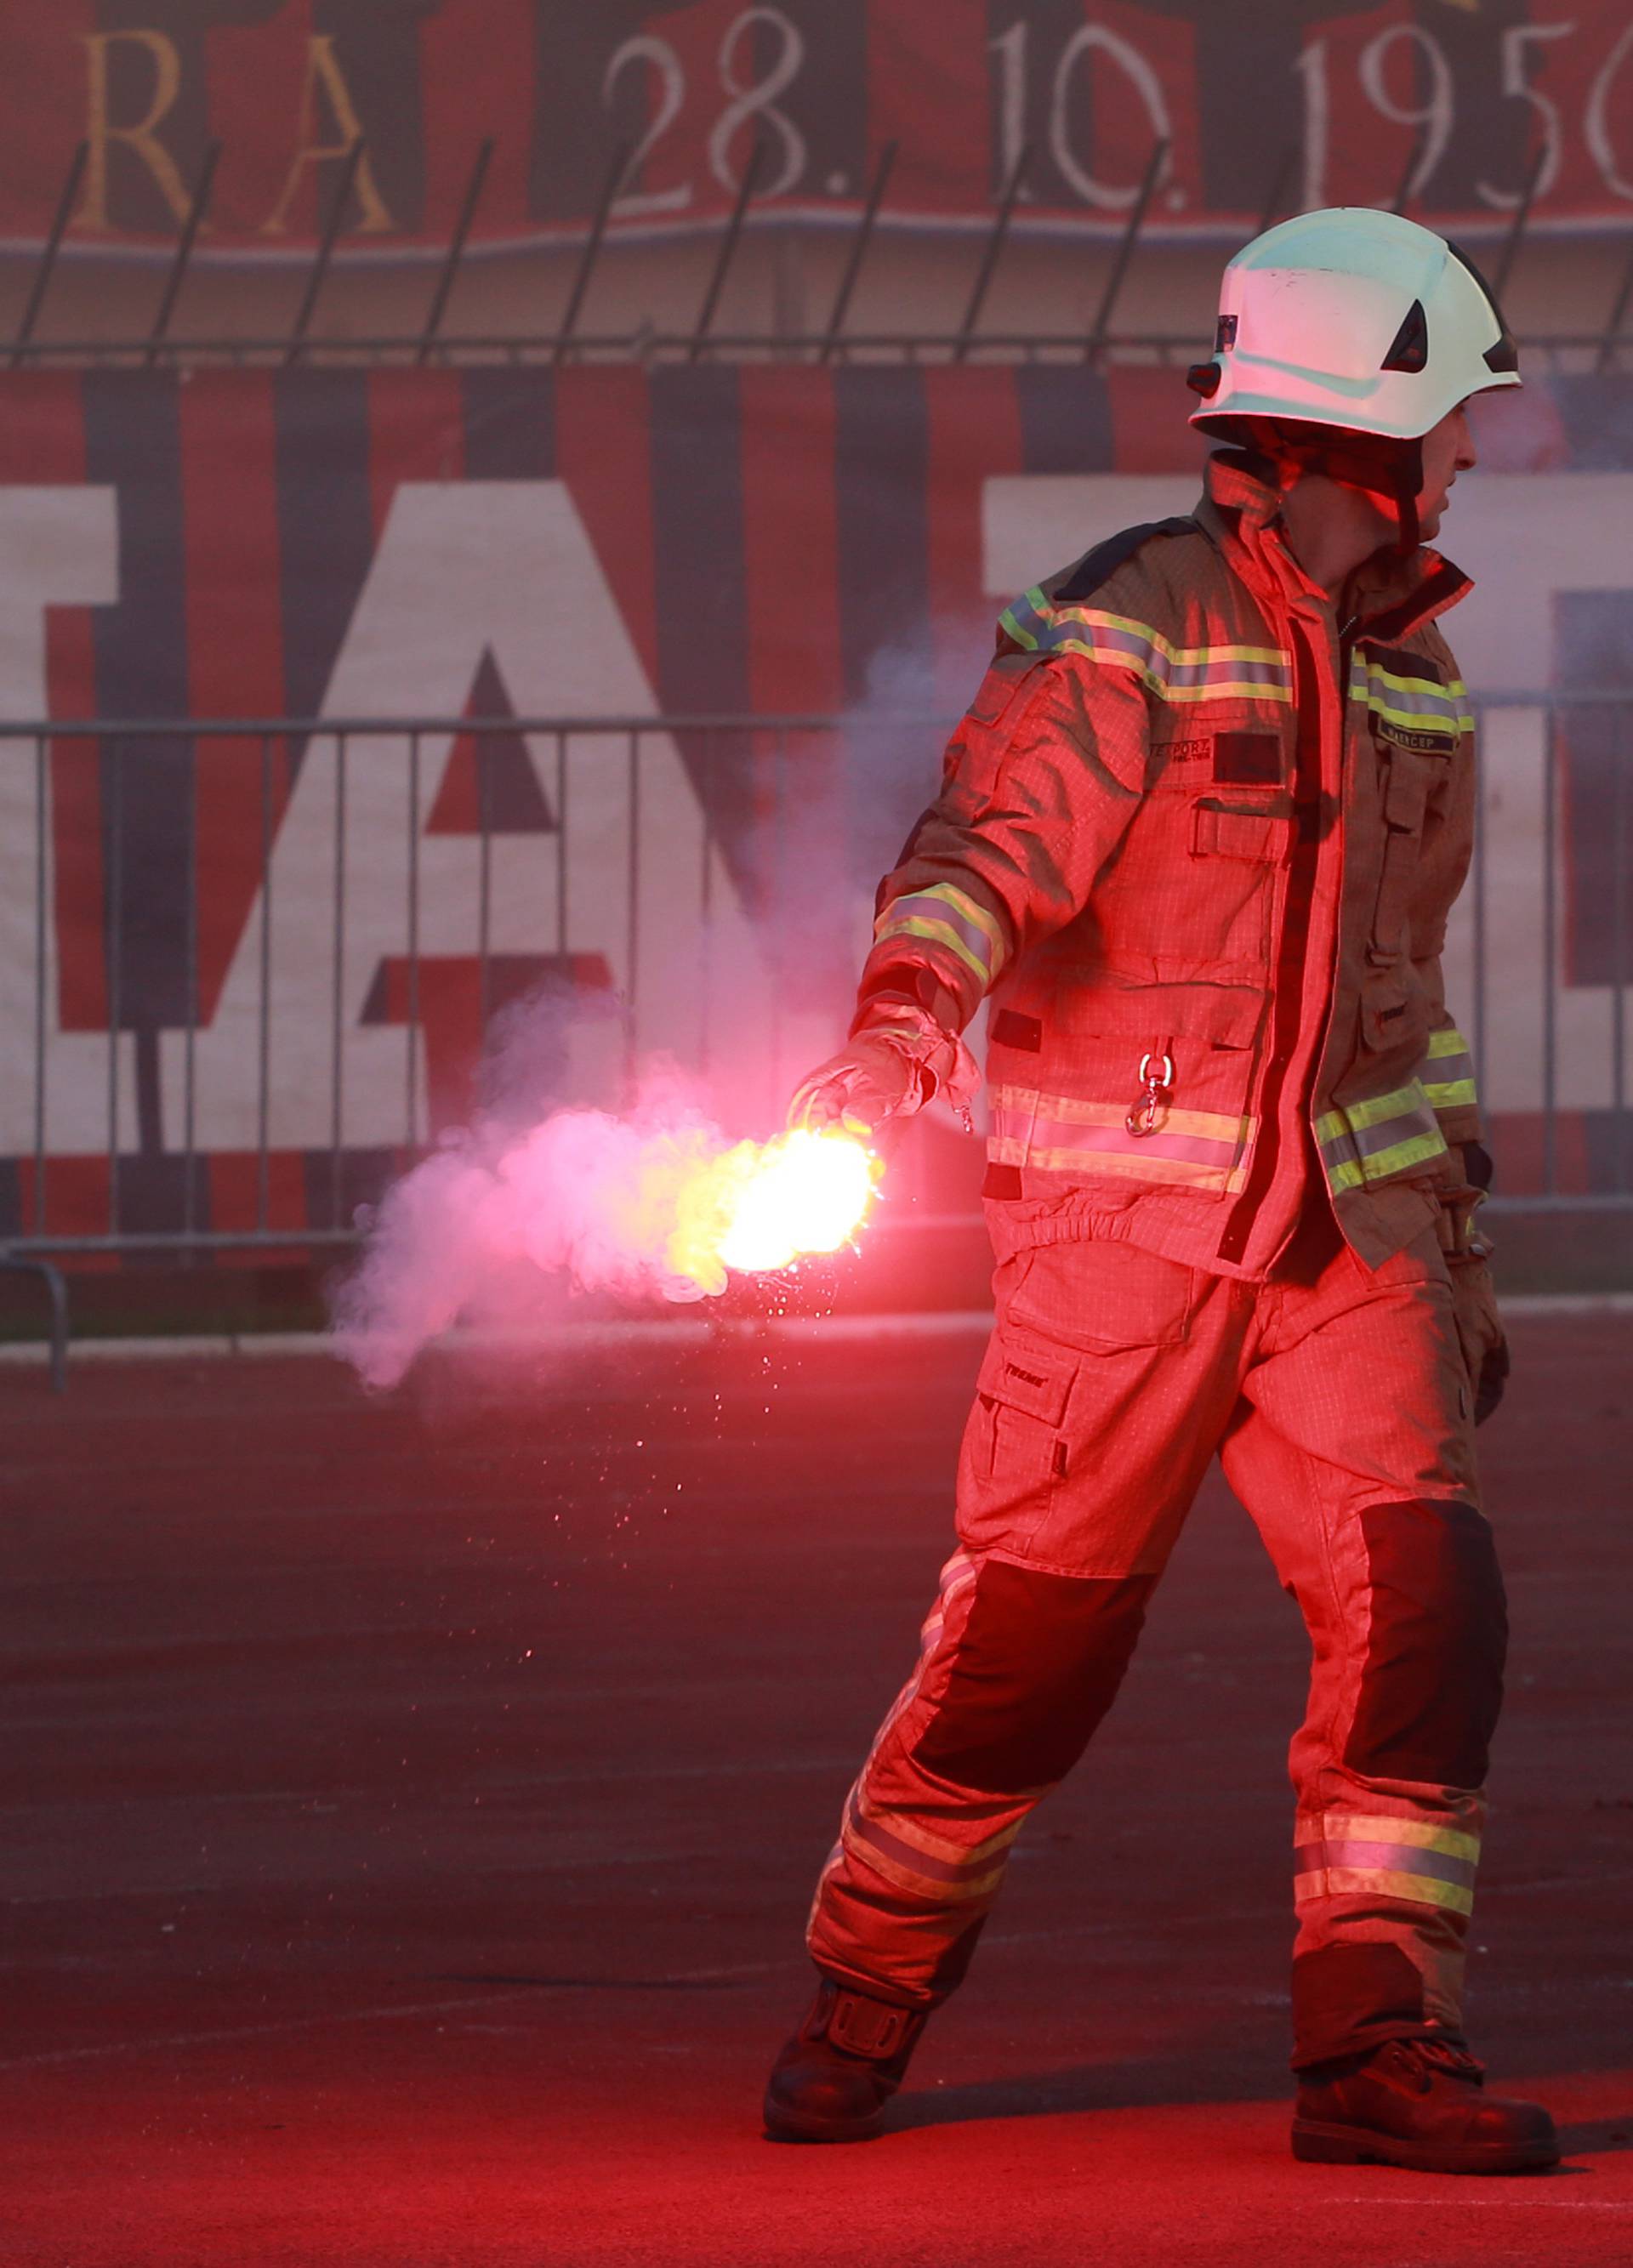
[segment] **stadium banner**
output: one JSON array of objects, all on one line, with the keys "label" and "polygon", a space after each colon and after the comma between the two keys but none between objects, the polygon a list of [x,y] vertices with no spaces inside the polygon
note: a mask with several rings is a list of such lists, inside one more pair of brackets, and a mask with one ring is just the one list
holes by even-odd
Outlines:
[{"label": "stadium banner", "polygon": [[[465,1116],[485,1017],[543,979],[598,1001],[612,1020],[585,1046],[753,1057],[772,1098],[831,1046],[881,873],[937,780],[941,731],[978,683],[1003,603],[1111,532],[1189,508],[1201,468],[1176,373],[1074,367],[781,369],[708,366],[602,371],[11,372],[0,382],[0,724],[55,728],[0,740],[0,1232],[106,1228],[112,1154],[122,1233],[248,1226],[271,1190],[284,1228],[343,1222],[393,1154]],[[1549,1109],[1562,1188],[1612,1189],[1629,1161],[1612,1157],[1633,821],[1622,710],[1551,718],[1548,695],[1633,688],[1633,385],[1615,375],[1549,377],[1479,404],[1483,468],[1459,483],[1449,547],[1480,585],[1448,625],[1473,689],[1515,701],[1486,719],[1484,917],[1466,898],[1449,944],[1452,994],[1479,1040],[1510,1195],[1536,1184]],[[302,719],[300,733],[206,732],[208,719]],[[62,727],[97,718],[151,727],[93,741]],[[839,729],[768,728],[776,718],[839,718]],[[324,720],[353,720],[344,755]]]},{"label": "stadium banner", "polygon": [[174,241],[211,140],[223,145],[200,259],[298,255],[312,244],[344,151],[366,142],[346,224],[346,257],[410,257],[447,243],[483,138],[497,145],[471,232],[475,247],[581,239],[618,148],[630,153],[610,217],[614,234],[683,232],[722,224],[757,139],[759,217],[804,226],[853,225],[885,145],[898,145],[883,225],[984,228],[1023,152],[1017,229],[1112,233],[1123,227],[1156,144],[1169,145],[1146,222],[1151,233],[1240,239],[1265,208],[1409,201],[1414,209],[1476,239],[1505,227],[1537,163],[1533,224],[1541,230],[1626,226],[1633,204],[1633,18],[1615,0],[605,0],[573,8],[561,0],[4,0],[6,77],[0,99],[0,241],[23,250],[44,239],[77,144],[89,158],[67,233],[69,247],[161,256]]}]

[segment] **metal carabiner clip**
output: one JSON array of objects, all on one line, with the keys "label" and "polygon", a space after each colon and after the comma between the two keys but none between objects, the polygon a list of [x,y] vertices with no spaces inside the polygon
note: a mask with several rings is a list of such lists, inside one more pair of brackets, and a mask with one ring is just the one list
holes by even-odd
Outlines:
[{"label": "metal carabiner clip", "polygon": [[1143,1138],[1156,1131],[1159,1113],[1174,1086],[1174,1068],[1171,1057],[1164,1050],[1154,1067],[1154,1052],[1149,1051],[1142,1057],[1138,1074],[1143,1090],[1141,1096],[1126,1117],[1126,1130],[1134,1138]]}]

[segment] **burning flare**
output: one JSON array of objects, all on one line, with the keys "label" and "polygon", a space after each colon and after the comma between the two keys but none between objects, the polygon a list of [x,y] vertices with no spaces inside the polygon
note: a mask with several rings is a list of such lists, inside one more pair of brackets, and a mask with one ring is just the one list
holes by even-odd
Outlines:
[{"label": "burning flare", "polygon": [[725,1292],[730,1274],[769,1274],[846,1244],[863,1224],[882,1166],[861,1142],[838,1130],[794,1130],[765,1142],[732,1142],[673,1079],[653,1079],[627,1115],[567,1108],[521,1129],[491,1123],[450,1137],[395,1184],[368,1221],[365,1253],[336,1297],[335,1344],[372,1386],[395,1385],[424,1346],[462,1316],[521,1325],[546,1307],[563,1278],[579,1291],[691,1302]]},{"label": "burning flare", "polygon": [[861,1226],[875,1192],[879,1163],[861,1144],[843,1132],[800,1129],[760,1144],[745,1140],[699,1168],[679,1189],[679,1219],[668,1256],[676,1276],[691,1281],[706,1296],[724,1290],[728,1270],[742,1273],[777,1272],[804,1256],[831,1253],[850,1241]]}]

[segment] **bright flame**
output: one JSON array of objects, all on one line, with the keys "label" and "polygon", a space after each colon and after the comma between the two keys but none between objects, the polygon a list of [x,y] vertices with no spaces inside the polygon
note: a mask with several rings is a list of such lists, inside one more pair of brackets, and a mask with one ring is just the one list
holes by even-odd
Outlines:
[{"label": "bright flame", "polygon": [[496,1124],[452,1138],[416,1165],[388,1191],[369,1231],[366,1252],[336,1301],[336,1343],[372,1386],[393,1386],[421,1349],[462,1315],[525,1320],[537,1313],[544,1278],[565,1273],[577,1289],[691,1302],[726,1292],[731,1272],[774,1273],[809,1254],[834,1252],[856,1233],[868,1209],[882,1166],[860,1142],[837,1130],[790,1131],[767,1142],[732,1142],[671,1079],[654,1078],[630,1113],[619,1117],[595,1109],[563,1109],[519,1132]]},{"label": "bright flame", "polygon": [[834,1252],[853,1237],[868,1211],[880,1167],[878,1162],[862,1145],[844,1133],[801,1129],[761,1144],[745,1140],[697,1169],[678,1191],[677,1224],[665,1256],[673,1273],[710,1294],[725,1289],[728,1269],[744,1273],[776,1272],[803,1256]]},{"label": "bright flame", "polygon": [[862,1221],[875,1190],[874,1161],[861,1144],[846,1135],[798,1130],[767,1145],[743,1185],[720,1255],[728,1266],[743,1272],[775,1271],[802,1255],[831,1253],[849,1241]]}]

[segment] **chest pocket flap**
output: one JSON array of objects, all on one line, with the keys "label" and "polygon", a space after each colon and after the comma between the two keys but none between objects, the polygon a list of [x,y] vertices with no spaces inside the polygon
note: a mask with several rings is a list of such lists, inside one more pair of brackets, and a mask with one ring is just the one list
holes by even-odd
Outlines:
[{"label": "chest pocket flap", "polygon": [[1248,807],[1209,799],[1200,800],[1193,811],[1191,851],[1194,857],[1216,857],[1270,864],[1283,863],[1290,854],[1294,821],[1290,799],[1277,797],[1273,801]]}]

